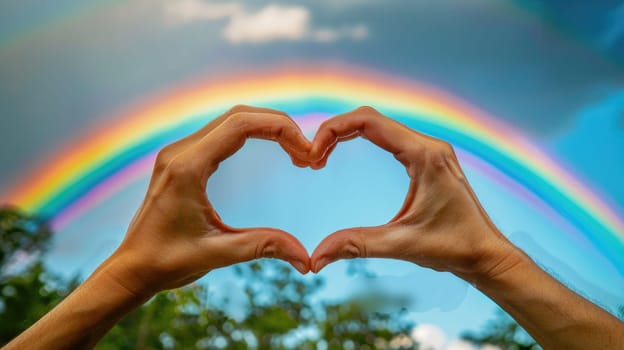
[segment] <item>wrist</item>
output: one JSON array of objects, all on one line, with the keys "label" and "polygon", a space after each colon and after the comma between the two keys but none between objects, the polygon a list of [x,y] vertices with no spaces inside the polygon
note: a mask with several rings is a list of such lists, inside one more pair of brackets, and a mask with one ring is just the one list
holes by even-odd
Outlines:
[{"label": "wrist", "polygon": [[470,270],[454,273],[459,277],[467,281],[473,285],[477,286],[492,282],[504,280],[517,268],[531,260],[526,254],[510,242],[500,234],[500,239],[490,241],[475,254],[474,264]]},{"label": "wrist", "polygon": [[159,291],[154,285],[149,283],[145,267],[141,267],[141,264],[132,257],[119,251],[117,251],[105,261],[97,268],[90,278],[100,280],[110,284],[111,288],[119,289],[120,293],[125,293],[131,299],[143,302],[147,301]]}]

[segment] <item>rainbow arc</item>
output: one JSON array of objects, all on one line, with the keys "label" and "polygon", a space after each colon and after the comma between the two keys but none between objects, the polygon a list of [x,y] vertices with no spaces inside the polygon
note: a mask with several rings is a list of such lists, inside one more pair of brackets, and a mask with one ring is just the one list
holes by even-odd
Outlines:
[{"label": "rainbow arc", "polygon": [[624,233],[624,220],[589,188],[515,130],[484,112],[450,95],[427,86],[365,71],[331,70],[316,70],[310,69],[272,72],[223,81],[210,81],[186,86],[148,102],[117,117],[107,127],[92,131],[63,150],[28,176],[3,197],[3,201],[53,218],[55,228],[60,229],[85,212],[138,178],[148,176],[152,168],[155,152],[163,146],[194,131],[235,104],[241,103],[271,107],[289,112],[307,133],[314,130],[321,117],[345,112],[361,105],[371,105],[388,115],[420,131],[443,139],[495,167],[524,187],[585,234],[614,264],[620,272],[624,272]]}]

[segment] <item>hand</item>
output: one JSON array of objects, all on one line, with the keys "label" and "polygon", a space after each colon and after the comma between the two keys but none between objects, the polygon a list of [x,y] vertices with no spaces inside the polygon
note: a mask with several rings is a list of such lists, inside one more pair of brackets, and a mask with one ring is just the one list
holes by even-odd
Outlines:
[{"label": "hand", "polygon": [[[623,322],[571,291],[547,274],[516,248],[497,230],[481,207],[465,178],[449,144],[418,133],[366,107],[326,121],[318,131],[313,144],[309,143],[294,122],[286,114],[266,109],[241,106],[234,108],[192,135],[168,146],[159,153],[145,200],[132,221],[125,239],[117,250],[83,283],[49,313],[7,345],[6,349],[65,349],[92,348],[113,325],[160,290],[174,288],[187,284],[213,269],[261,257],[276,257],[287,261],[304,274],[311,269],[317,272],[330,262],[343,258],[366,257],[382,257],[402,259],[438,270],[449,271],[473,283],[507,311],[546,349],[622,348]],[[409,191],[402,209],[389,223],[378,227],[354,228],[336,232],[324,239],[310,258],[301,243],[288,233],[270,228],[234,229],[222,223],[206,196],[206,182],[221,162],[242,147],[248,136],[278,141],[296,165],[322,168],[338,142],[351,139],[360,135],[389,151],[405,166],[411,181]]]},{"label": "hand", "polygon": [[385,225],[373,227],[350,228],[333,233],[322,241],[311,256],[311,270],[317,272],[330,263],[339,259],[363,257],[376,257],[401,259],[440,271],[448,271],[468,280],[475,281],[484,275],[495,275],[513,264],[510,252],[517,250],[494,226],[480,205],[462,171],[452,148],[448,143],[419,133],[382,115],[370,107],[364,107],[325,121],[316,134],[310,154],[311,166],[317,169],[324,167],[330,154],[338,143],[361,136],[390,152],[404,165],[411,180],[407,196],[403,206],[396,216]]},{"label": "hand", "polygon": [[286,232],[270,228],[258,228],[236,229],[228,226],[222,222],[206,196],[206,185],[209,178],[217,169],[219,164],[242,147],[248,137],[278,141],[297,166],[309,166],[307,159],[311,145],[293,120],[283,113],[267,109],[238,106],[213,121],[197,132],[164,148],[158,155],[146,197],[131,223],[127,235],[118,249],[98,270],[104,270],[129,291],[139,295],[152,294],[158,291],[182,286],[199,278],[211,270],[240,262],[263,257],[279,258],[289,262],[302,273],[309,272],[309,258],[306,250],[298,240]]}]

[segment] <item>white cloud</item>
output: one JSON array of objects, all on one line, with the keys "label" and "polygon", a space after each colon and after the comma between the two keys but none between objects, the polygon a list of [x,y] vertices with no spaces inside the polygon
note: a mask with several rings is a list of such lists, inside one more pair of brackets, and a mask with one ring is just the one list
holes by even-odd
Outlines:
[{"label": "white cloud", "polygon": [[404,348],[412,346],[414,342],[410,337],[404,335],[398,336],[397,336],[390,340],[390,348]]},{"label": "white cloud", "polygon": [[488,344],[481,346],[481,350],[503,350],[499,347],[494,345]]},{"label": "white cloud", "polygon": [[420,324],[415,327],[412,331],[411,335],[414,340],[419,344],[419,348],[423,350],[443,350],[446,343],[446,336],[443,330],[436,325],[428,324]]},{"label": "white cloud", "polygon": [[300,40],[305,39],[309,30],[310,14],[308,8],[297,6],[288,7],[286,6],[270,5],[263,8],[258,12],[254,13],[238,13],[232,16],[224,31],[224,37],[233,43],[262,43],[277,40]]},{"label": "white cloud", "polygon": [[447,345],[446,350],[476,350],[475,345],[474,347],[471,343],[464,340],[454,340]]},{"label": "white cloud", "polygon": [[[459,339],[448,340],[444,331],[438,326],[431,324],[419,324],[411,331],[411,339],[416,342],[421,350],[498,350],[502,350],[499,347],[491,345],[485,345],[479,348],[467,341]],[[391,344],[392,345],[406,345],[405,339],[395,338]]]},{"label": "white cloud", "polygon": [[222,33],[224,39],[234,44],[251,43],[257,44],[280,40],[295,41],[311,40],[321,43],[329,43],[344,39],[349,40],[364,40],[368,35],[368,28],[362,24],[337,28],[314,28],[311,23],[311,14],[309,9],[303,6],[287,6],[272,4],[253,12],[246,10],[240,2],[230,2],[226,3],[198,0],[180,0],[165,2],[165,18],[169,23],[177,25],[199,21],[227,20]]}]

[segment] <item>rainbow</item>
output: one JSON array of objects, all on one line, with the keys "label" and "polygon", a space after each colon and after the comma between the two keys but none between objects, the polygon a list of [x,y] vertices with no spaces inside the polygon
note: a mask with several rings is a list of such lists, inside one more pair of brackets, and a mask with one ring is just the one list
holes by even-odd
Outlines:
[{"label": "rainbow", "polygon": [[421,131],[449,141],[455,146],[496,168],[531,192],[548,206],[584,233],[613,263],[620,272],[624,271],[624,220],[598,196],[519,133],[484,112],[434,88],[369,71],[350,69],[292,69],[249,75],[239,79],[213,80],[185,85],[170,93],[160,95],[118,116],[109,125],[92,131],[62,150],[2,197],[2,201],[52,218],[55,229],[61,229],[85,212],[135,180],[148,176],[157,150],[166,144],[192,132],[233,105],[240,103],[266,106],[287,111],[301,124],[304,131],[313,131],[321,120],[330,115],[347,111],[363,104],[372,105],[384,113]]}]

